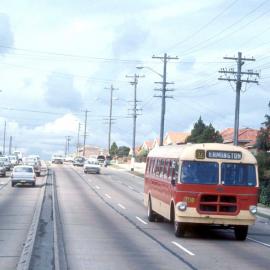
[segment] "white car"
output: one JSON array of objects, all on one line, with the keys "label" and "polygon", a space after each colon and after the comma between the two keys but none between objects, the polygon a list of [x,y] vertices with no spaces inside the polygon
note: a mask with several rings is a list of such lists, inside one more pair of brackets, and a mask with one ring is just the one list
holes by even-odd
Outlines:
[{"label": "white car", "polygon": [[100,172],[100,165],[98,161],[99,160],[93,159],[89,159],[84,162],[83,170],[84,168],[84,173],[94,173],[99,174]]},{"label": "white car", "polygon": [[4,156],[0,156],[0,162],[3,162],[6,169],[6,171],[10,171],[12,166],[10,161],[8,157]]},{"label": "white car", "polygon": [[36,182],[36,175],[33,167],[31,166],[23,165],[19,165],[14,167],[10,177],[11,179],[11,186],[13,187],[17,184],[19,183],[24,184],[30,184],[33,186],[35,186]]}]

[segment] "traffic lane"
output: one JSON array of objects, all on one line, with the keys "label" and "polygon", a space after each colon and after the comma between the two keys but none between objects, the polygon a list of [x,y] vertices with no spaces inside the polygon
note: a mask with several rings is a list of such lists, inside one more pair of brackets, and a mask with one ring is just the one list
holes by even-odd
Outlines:
[{"label": "traffic lane", "polygon": [[121,171],[117,169],[113,169],[113,168],[108,167],[106,168],[105,168],[101,171],[105,174],[110,174],[113,180],[116,180],[120,177],[123,184],[127,184],[133,186],[137,190],[143,191],[144,182],[144,178],[142,177],[137,176],[127,172]]},{"label": "traffic lane", "polygon": [[40,193],[40,188],[44,183],[44,177],[37,178],[37,184],[35,188],[23,186],[11,187],[10,182],[0,190],[0,269],[4,269],[6,270],[10,269],[14,270],[21,254],[22,248],[28,232],[33,216],[35,210],[35,206]]},{"label": "traffic lane", "polygon": [[[259,243],[266,246],[270,245],[270,219],[268,218],[264,218],[257,216],[257,219],[255,225],[250,226],[249,233],[249,240]],[[116,179],[116,181],[120,183],[129,188],[130,188],[130,185],[134,185],[134,181],[138,182],[137,188],[139,188],[135,191],[141,192],[143,195],[143,181],[141,182],[139,177],[133,178],[134,177],[129,177],[128,173],[115,171],[114,170],[112,179]],[[133,184],[130,183],[132,182]]]},{"label": "traffic lane", "polygon": [[142,231],[139,227],[134,224],[120,212],[118,208],[104,200],[95,190],[91,188],[73,171],[63,168],[55,168],[57,188],[58,201],[60,209],[61,222],[63,226],[63,234],[69,269],[156,269],[172,269],[176,267],[180,269],[196,269],[186,260],[185,256],[174,255],[169,251]]},{"label": "traffic lane", "polygon": [[[200,266],[209,267],[209,261],[215,270],[216,264],[220,264],[219,267],[223,269],[228,269],[232,263],[237,266],[245,267],[247,269],[253,269],[254,265],[246,258],[246,254],[250,254],[249,251],[255,249],[253,253],[260,257],[260,254],[258,254],[256,244],[247,242],[243,245],[244,242],[239,242],[235,241],[234,234],[232,230],[213,229],[213,227],[201,226],[192,228],[187,234],[185,238],[181,239],[181,244],[172,236],[173,226],[167,222],[163,223],[153,223],[147,224],[146,218],[146,210],[142,213],[138,213],[138,208],[134,205],[121,210],[123,213],[131,218],[138,218],[140,215],[143,224],[147,226],[148,230],[151,234],[154,237],[161,240],[165,245],[172,244],[178,249],[180,244],[181,253],[183,251],[189,254],[194,254],[193,252],[199,254],[197,261],[198,261]],[[123,189],[120,193],[119,186],[119,181],[113,181],[109,188],[113,187],[114,192],[118,191],[119,193],[116,197],[118,200],[123,201],[121,205],[126,206],[134,202],[129,198],[133,195],[128,188],[122,186]],[[107,181],[100,179],[100,176],[91,175],[87,177],[91,179],[91,183],[95,188],[98,179],[104,181],[100,181],[98,191],[102,194],[104,187],[104,185],[110,183],[110,177],[107,176]],[[260,227],[253,225],[250,229],[257,231],[257,234],[263,234]],[[261,255],[265,258],[260,260],[263,267],[268,263],[267,256]],[[237,250],[238,251],[234,261],[231,253],[226,251],[229,246],[229,250],[233,250],[233,256]],[[229,264],[223,263],[223,258],[227,252]],[[205,244],[207,247],[207,251],[205,254]],[[201,241],[205,241],[203,245],[201,245]],[[266,254],[264,248],[263,254]],[[106,194],[110,194],[108,190]],[[253,257],[248,256],[249,259]],[[208,258],[205,261],[204,258]]]},{"label": "traffic lane", "polygon": [[9,172],[6,172],[6,176],[0,176],[0,190],[6,186],[9,182],[10,181],[10,177],[11,171],[7,171]]},{"label": "traffic lane", "polygon": [[250,226],[249,230],[248,239],[262,245],[268,246],[270,249],[270,218],[266,218],[258,216],[257,216],[255,225]]}]

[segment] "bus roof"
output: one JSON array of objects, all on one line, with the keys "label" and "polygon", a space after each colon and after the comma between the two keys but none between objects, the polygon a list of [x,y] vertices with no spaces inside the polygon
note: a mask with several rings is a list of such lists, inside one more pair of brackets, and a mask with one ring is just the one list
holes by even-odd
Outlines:
[{"label": "bus roof", "polygon": [[[241,147],[227,144],[211,143],[205,143],[203,144],[190,144],[176,145],[172,145],[157,147],[150,151],[147,157],[154,157],[171,158],[183,160],[204,160],[211,161],[218,159],[222,161],[226,160],[228,162],[233,160],[233,162],[246,163],[250,163],[255,164],[257,163],[256,159],[251,152]],[[196,150],[201,150],[204,154],[204,156],[200,158],[196,157]]]}]

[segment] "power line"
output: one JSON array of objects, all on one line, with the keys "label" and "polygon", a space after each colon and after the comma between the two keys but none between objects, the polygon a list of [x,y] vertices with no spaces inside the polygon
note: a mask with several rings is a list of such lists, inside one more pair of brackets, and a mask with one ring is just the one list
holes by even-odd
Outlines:
[{"label": "power line", "polygon": [[[242,21],[247,17],[256,11],[269,1],[267,0],[265,0],[260,4],[243,16],[227,27],[226,27],[217,33],[211,36],[205,40],[192,46],[186,50],[182,52],[182,55],[187,55],[195,51],[196,51],[200,50],[209,46],[209,44],[207,45],[208,42],[214,39],[219,36],[224,34],[224,32],[230,29],[241,22]],[[242,30],[244,26],[242,26],[236,31],[238,31]],[[259,15],[255,20],[259,19],[263,15]],[[262,14],[264,15],[270,11],[268,9],[267,11]],[[210,44],[217,42],[217,40],[215,41],[210,42]],[[255,21],[252,21],[246,24],[247,25],[251,23]],[[229,34],[225,35],[228,36],[228,35]]]},{"label": "power line", "polygon": [[171,50],[180,45],[181,45],[187,41],[194,38],[195,35],[199,34],[203,30],[209,26],[220,17],[228,10],[238,2],[240,0],[236,0],[232,2],[227,6],[219,13],[215,16],[209,21],[198,29],[189,35],[189,36],[182,40],[178,42],[169,48],[167,49],[170,50]]},{"label": "power line", "polygon": [[[242,84],[243,82],[248,83],[258,83],[257,79],[256,79],[259,75],[259,73],[249,70],[245,72],[242,72],[242,65],[244,65],[245,61],[255,61],[255,59],[253,58],[248,58],[242,57],[242,53],[238,51],[238,57],[224,57],[224,59],[231,60],[236,60],[237,62],[237,71],[234,71],[234,69],[230,69],[228,70],[223,68],[218,72],[225,75],[225,79],[224,77],[220,77],[217,79],[236,83],[236,100],[235,111],[234,132],[234,145],[238,145],[238,138],[239,122],[240,100],[240,95]],[[247,78],[242,79],[243,74]],[[251,77],[255,76],[255,80]],[[229,77],[233,75],[233,78]]]},{"label": "power line", "polygon": [[171,57],[166,54],[168,53],[165,53],[164,56],[153,56],[152,58],[156,59],[160,59],[163,60],[163,75],[161,75],[162,79],[162,82],[155,82],[161,84],[162,84],[162,89],[156,89],[154,90],[161,91],[161,95],[155,95],[155,97],[160,97],[161,99],[161,114],[160,133],[160,146],[162,146],[163,145],[164,131],[165,116],[166,106],[166,98],[174,98],[171,96],[166,95],[166,92],[171,91],[173,91],[173,89],[167,89],[167,85],[170,84],[174,84],[171,82],[167,82],[167,64],[168,60],[178,60],[178,57]]},{"label": "power line", "polygon": [[133,107],[132,111],[134,112],[132,113],[133,119],[133,131],[132,150],[132,158],[131,171],[134,171],[134,165],[136,154],[136,122],[138,114],[138,110],[139,111],[141,110],[137,108],[137,103],[139,102],[137,99],[137,88],[138,80],[139,78],[143,78],[145,76],[142,76],[135,74],[132,76],[126,75],[127,78],[134,78],[132,79],[134,80],[129,83],[134,86],[134,94]]},{"label": "power line", "polygon": [[113,87],[113,86],[112,84],[110,88],[104,88],[106,89],[110,89],[110,102],[109,117],[109,124],[108,139],[108,152],[110,152],[111,144],[111,132],[112,120],[113,120],[112,116],[112,112],[113,98],[113,92],[118,89]]}]

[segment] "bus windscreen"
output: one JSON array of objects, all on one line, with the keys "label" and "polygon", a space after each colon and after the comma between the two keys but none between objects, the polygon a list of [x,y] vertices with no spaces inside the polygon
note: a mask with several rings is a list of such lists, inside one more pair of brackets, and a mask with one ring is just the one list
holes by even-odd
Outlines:
[{"label": "bus windscreen", "polygon": [[219,166],[217,162],[208,162],[188,161],[183,161],[182,163],[181,172],[181,176],[180,180],[182,183],[189,184],[218,184],[219,174]]},{"label": "bus windscreen", "polygon": [[221,180],[224,185],[243,186],[256,186],[256,173],[255,166],[251,164],[247,164],[229,163],[222,163],[221,168]]}]

